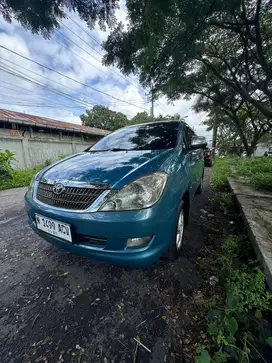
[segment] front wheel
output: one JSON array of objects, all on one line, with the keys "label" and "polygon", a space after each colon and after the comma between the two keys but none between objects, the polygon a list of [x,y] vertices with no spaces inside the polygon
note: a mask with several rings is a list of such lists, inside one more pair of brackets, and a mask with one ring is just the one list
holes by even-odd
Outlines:
[{"label": "front wheel", "polygon": [[169,248],[167,256],[168,259],[173,261],[174,260],[178,257],[183,245],[183,241],[185,222],[185,216],[184,203],[183,201],[179,211],[179,215],[177,221],[174,235],[170,245]]}]

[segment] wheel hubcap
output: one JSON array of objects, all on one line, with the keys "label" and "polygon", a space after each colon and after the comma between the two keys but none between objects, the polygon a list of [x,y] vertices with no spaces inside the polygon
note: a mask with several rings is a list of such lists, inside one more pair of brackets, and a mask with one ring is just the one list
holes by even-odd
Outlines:
[{"label": "wheel hubcap", "polygon": [[184,228],[184,211],[185,210],[181,209],[178,221],[177,231],[176,240],[176,244],[177,250],[181,250],[180,249],[182,245],[182,243]]}]

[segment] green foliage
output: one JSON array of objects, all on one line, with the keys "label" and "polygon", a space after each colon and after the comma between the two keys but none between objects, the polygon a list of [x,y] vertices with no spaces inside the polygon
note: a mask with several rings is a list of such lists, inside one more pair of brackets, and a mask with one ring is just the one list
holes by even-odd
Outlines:
[{"label": "green foliage", "polygon": [[100,105],[96,105],[90,110],[86,110],[86,115],[82,114],[80,117],[82,121],[83,125],[93,127],[99,128],[107,130],[112,131],[116,130],[129,124],[130,123],[126,115],[122,113],[111,110],[107,107]]},{"label": "green foliage", "polygon": [[12,174],[11,172],[12,177],[11,179],[1,180],[0,181],[0,190],[19,187],[28,186],[30,183],[34,175],[38,173],[40,170],[44,168],[44,164],[43,166],[25,169],[19,170],[12,170]]},{"label": "green foliage", "polygon": [[228,190],[228,180],[227,178],[231,176],[231,166],[236,164],[236,158],[232,157],[225,157],[223,158],[216,158],[212,171],[211,182],[212,187],[217,191],[224,191]]},{"label": "green foliage", "polygon": [[0,180],[3,179],[8,179],[12,177],[12,161],[15,161],[15,154],[7,149],[5,151],[1,151],[2,149],[0,148]]},{"label": "green foliage", "polygon": [[[178,99],[182,95],[204,94],[212,97],[217,104],[223,103],[228,93],[236,94],[252,105],[267,117],[272,118],[271,101],[271,88],[266,86],[271,80],[271,66],[272,62],[271,45],[272,40],[271,13],[266,2],[259,2],[260,7],[256,6],[257,1],[243,2],[237,0],[216,2],[211,0],[174,0],[169,3],[158,0],[149,1],[127,0],[128,14],[128,28],[119,23],[108,38],[104,45],[106,52],[104,60],[107,65],[115,65],[125,73],[138,73],[143,84],[152,88],[154,94],[165,93],[170,99]],[[260,33],[255,36],[257,28]]]},{"label": "green foliage", "polygon": [[59,160],[63,159],[69,156],[69,154],[59,154],[58,157]]},{"label": "green foliage", "polygon": [[272,158],[266,157],[256,157],[254,158],[243,158],[239,159],[239,161],[236,165],[235,170],[235,174],[245,177],[248,182],[255,188],[261,190],[266,190],[272,192]]},{"label": "green foliage", "polygon": [[217,192],[215,195],[215,202],[219,208],[221,210],[226,214],[233,211],[234,205],[234,198],[232,194],[228,192]]},{"label": "green foliage", "polygon": [[44,166],[46,167],[52,164],[53,163],[52,159],[46,159],[44,162]]},{"label": "green foliage", "polygon": [[272,336],[270,337],[268,337],[266,341],[267,341],[267,342],[272,348]]},{"label": "green foliage", "polygon": [[182,120],[181,116],[177,113],[172,115],[167,114],[165,116],[161,114],[153,119],[145,110],[144,112],[140,112],[135,115],[130,121],[130,124],[136,124],[150,122],[154,121],[169,120]]},{"label": "green foliage", "polygon": [[210,355],[209,354],[207,350],[200,348],[201,349],[197,349],[197,351],[198,355],[196,359],[196,363],[210,363],[211,361]]},{"label": "green foliage", "polygon": [[183,97],[188,98],[194,97],[196,110],[213,113],[217,109],[218,141],[219,152],[223,154],[233,153],[233,147],[243,145],[248,155],[252,155],[255,146],[262,137],[272,132],[272,90],[271,86],[272,76],[272,15],[267,1],[253,1],[175,0],[164,3],[160,0],[145,1],[127,0],[129,26],[124,26],[119,23],[111,33],[104,45],[106,52],[104,59],[105,64],[118,66],[124,74],[137,73],[143,85],[152,89],[152,94],[155,98],[162,94],[173,100]]},{"label": "green foliage", "polygon": [[172,115],[166,114],[168,115],[164,116],[161,114],[159,114],[159,116],[155,118],[155,121],[166,120],[181,120],[185,121],[186,120],[182,118],[180,114],[177,113]]},{"label": "green foliage", "polygon": [[255,308],[254,314],[257,308],[260,311],[265,310],[269,305],[269,301],[271,300],[271,296],[266,293],[265,280],[264,274],[261,270],[257,268],[253,268],[249,266],[245,266],[233,270],[232,273],[227,282],[227,288],[229,296],[235,296],[237,304],[236,309],[237,313],[240,312],[248,312]]},{"label": "green foliage", "polygon": [[45,37],[49,37],[50,32],[55,28],[60,28],[60,21],[65,18],[65,7],[69,10],[76,11],[81,19],[92,25],[97,21],[98,21],[102,29],[105,23],[112,24],[115,19],[113,15],[115,10],[118,6],[118,0],[89,0],[88,2],[73,0],[49,0],[45,1],[29,0],[0,0],[0,12],[6,21],[11,22],[13,17],[25,28],[30,30],[34,33],[42,33]]},{"label": "green foliage", "polygon": [[144,112],[140,112],[135,115],[130,121],[131,124],[138,124],[142,123],[151,122],[153,121],[152,117],[145,111]]},{"label": "green foliage", "polygon": [[218,268],[218,272],[221,277],[221,281],[226,292],[226,297],[225,301],[216,295],[209,301],[209,310],[207,315],[208,323],[208,332],[216,347],[215,351],[209,352],[203,347],[199,347],[196,351],[196,362],[202,362],[202,357],[210,356],[210,362],[248,362],[253,353],[261,354],[258,352],[271,342],[271,337],[261,341],[261,325],[259,322],[265,312],[271,309],[272,305],[272,296],[266,289],[264,273],[257,266],[257,262],[250,260],[248,250],[252,250],[252,247],[245,236],[234,236],[230,235],[222,247],[222,251]]},{"label": "green foliage", "polygon": [[169,115],[164,116],[160,115],[153,119],[146,111],[142,112],[138,112],[130,121],[125,114],[111,110],[107,107],[100,105],[96,105],[90,110],[86,110],[86,114],[82,114],[80,117],[82,121],[83,125],[99,128],[111,131],[114,131],[120,128],[131,125],[145,123],[154,121],[165,120],[181,120],[181,116],[179,114]]},{"label": "green foliage", "polygon": [[215,191],[220,192],[224,192],[228,190],[228,183],[227,178],[230,177],[242,178],[252,186],[256,189],[261,190],[268,191],[272,192],[272,158],[266,157],[254,157],[250,158],[236,157],[225,157],[223,158],[217,158],[213,168],[211,180],[211,184]]}]

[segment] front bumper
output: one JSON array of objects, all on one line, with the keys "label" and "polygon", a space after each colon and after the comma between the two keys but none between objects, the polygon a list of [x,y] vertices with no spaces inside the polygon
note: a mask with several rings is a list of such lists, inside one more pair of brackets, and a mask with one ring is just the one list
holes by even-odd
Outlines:
[{"label": "front bumper", "polygon": [[[87,256],[93,259],[102,261],[121,266],[134,268],[139,267],[144,267],[152,264],[165,254],[173,237],[173,233],[176,221],[176,209],[169,209],[163,213],[158,203],[154,207],[137,211],[107,212],[81,213],[59,211],[48,206],[41,205],[34,201],[30,193],[26,193],[25,199],[29,220],[29,224],[34,231],[45,240],[59,247],[81,255]],[[53,219],[58,220],[71,225],[72,236],[83,235],[94,237],[103,238],[107,240],[106,244],[103,246],[86,243],[77,239],[76,242],[70,243],[41,231],[37,229],[35,219],[35,213],[37,213]],[[140,237],[153,236],[150,242],[143,247],[127,248],[126,243],[128,238],[142,238]]]}]

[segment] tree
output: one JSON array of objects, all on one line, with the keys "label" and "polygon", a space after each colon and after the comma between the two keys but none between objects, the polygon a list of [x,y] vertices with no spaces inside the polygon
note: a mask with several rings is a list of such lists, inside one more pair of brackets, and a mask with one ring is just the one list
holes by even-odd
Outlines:
[{"label": "tree", "polygon": [[51,31],[55,28],[60,28],[60,21],[66,17],[64,9],[76,11],[81,19],[87,22],[88,26],[92,27],[97,20],[102,28],[103,28],[105,24],[112,25],[115,21],[114,12],[118,7],[118,0],[45,0],[0,0],[0,12],[6,21],[11,22],[13,18],[20,22],[24,28],[31,30],[34,33],[42,33],[45,37],[49,37]]},{"label": "tree", "polygon": [[[225,155],[236,154],[240,155],[242,148],[242,144],[241,140],[237,134],[235,130],[231,130],[231,128],[223,122],[218,121],[217,119],[217,129],[216,150],[219,156],[220,155]],[[204,121],[203,120],[203,124],[207,126],[207,130],[211,131],[213,129],[214,123],[215,120],[213,118],[209,118]]]},{"label": "tree", "polygon": [[154,93],[163,93],[171,99],[178,99],[182,95],[190,96],[202,91],[201,87],[207,80],[206,73],[212,79],[220,82],[237,94],[245,101],[253,106],[268,119],[272,119],[272,16],[270,0],[233,0],[229,1],[221,0],[173,0],[169,3],[161,0],[127,0],[129,26],[125,29],[120,22],[111,33],[104,45],[106,52],[104,59],[105,64],[109,65],[116,64],[125,74],[134,73],[139,74],[140,81],[145,86],[152,87]]},{"label": "tree", "polygon": [[101,105],[96,105],[90,110],[86,110],[86,114],[82,114],[80,117],[83,125],[93,127],[99,128],[107,130],[112,131],[116,130],[129,124],[129,120],[128,120],[126,115],[120,112],[113,111],[108,108]]},{"label": "tree", "polygon": [[269,135],[272,128],[272,123],[264,121],[262,113],[253,109],[251,105],[246,104],[241,106],[238,110],[234,109],[230,112],[223,109],[216,108],[211,111],[208,118],[202,123],[207,126],[207,131],[213,130],[216,126],[217,133],[215,146],[219,153],[224,155],[230,153],[240,153],[242,145],[248,156],[251,156],[255,149],[259,141],[263,140],[266,135]]},{"label": "tree", "polygon": [[149,112],[144,111],[142,112],[140,112],[135,115],[130,121],[131,124],[138,124],[142,123],[151,122],[153,121],[151,116],[147,113]]},{"label": "tree", "polygon": [[181,116],[181,115],[177,113],[172,115],[167,114],[166,116],[161,115],[161,114],[157,117],[155,119],[156,121],[165,120],[182,120],[184,121]]}]

